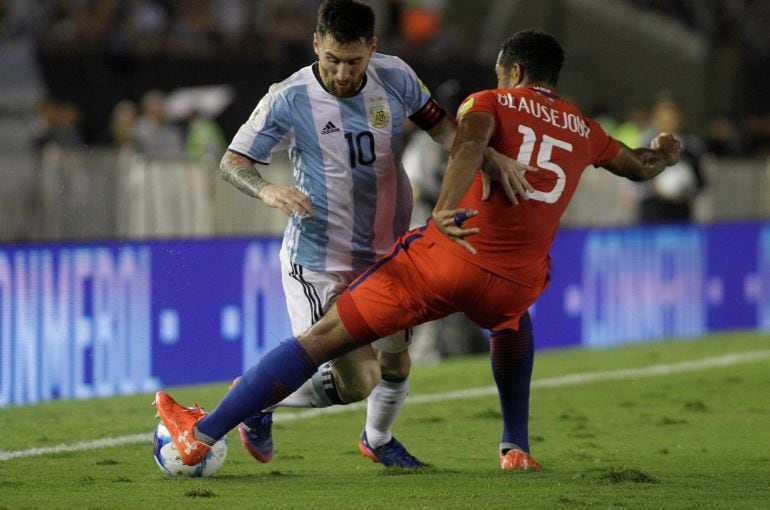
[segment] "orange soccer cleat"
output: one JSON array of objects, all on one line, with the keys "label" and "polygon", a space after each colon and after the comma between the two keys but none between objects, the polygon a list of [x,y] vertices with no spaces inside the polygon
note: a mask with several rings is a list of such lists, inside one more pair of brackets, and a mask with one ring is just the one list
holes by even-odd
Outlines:
[{"label": "orange soccer cleat", "polygon": [[504,454],[500,454],[500,462],[502,470],[538,470],[536,471],[542,470],[542,466],[537,461],[524,451],[516,449],[510,449]]},{"label": "orange soccer cleat", "polygon": [[192,408],[183,407],[165,392],[160,391],[156,393],[154,402],[158,415],[169,431],[183,463],[190,466],[197,465],[206,457],[210,450],[210,446],[194,438],[194,428],[198,421],[206,415],[206,411],[196,405]]}]

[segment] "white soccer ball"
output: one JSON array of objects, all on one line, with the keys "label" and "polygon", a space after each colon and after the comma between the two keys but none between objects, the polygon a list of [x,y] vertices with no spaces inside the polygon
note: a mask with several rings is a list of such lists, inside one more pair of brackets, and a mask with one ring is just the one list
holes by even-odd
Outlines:
[{"label": "white soccer ball", "polygon": [[153,449],[155,461],[162,472],[169,476],[209,477],[217,473],[224,463],[227,453],[227,440],[225,436],[215,443],[205,459],[197,465],[193,466],[185,465],[180,458],[178,450],[166,426],[161,420],[156,428],[153,438]]}]

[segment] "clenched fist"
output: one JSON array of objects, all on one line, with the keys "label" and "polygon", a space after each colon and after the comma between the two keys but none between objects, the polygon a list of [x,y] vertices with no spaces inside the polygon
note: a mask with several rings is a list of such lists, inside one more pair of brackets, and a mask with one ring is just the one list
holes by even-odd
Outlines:
[{"label": "clenched fist", "polygon": [[673,165],[679,162],[681,151],[681,145],[679,140],[673,135],[669,133],[659,133],[651,142],[651,148],[666,153],[668,156],[668,165]]}]

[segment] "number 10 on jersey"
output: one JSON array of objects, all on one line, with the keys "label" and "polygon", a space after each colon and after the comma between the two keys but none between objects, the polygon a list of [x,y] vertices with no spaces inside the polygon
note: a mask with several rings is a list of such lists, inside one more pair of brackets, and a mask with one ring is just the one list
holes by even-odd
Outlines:
[{"label": "number 10 on jersey", "polygon": [[345,137],[349,151],[349,159],[351,168],[356,168],[357,165],[365,166],[370,165],[376,160],[375,144],[373,134],[369,131],[363,131],[356,134],[352,133],[345,133]]}]

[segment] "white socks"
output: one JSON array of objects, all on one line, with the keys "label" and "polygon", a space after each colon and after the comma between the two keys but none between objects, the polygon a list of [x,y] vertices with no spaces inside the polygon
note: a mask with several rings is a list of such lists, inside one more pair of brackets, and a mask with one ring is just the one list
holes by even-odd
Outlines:
[{"label": "white socks", "polygon": [[369,444],[374,448],[380,447],[390,441],[392,437],[392,427],[405,400],[409,389],[408,379],[396,382],[382,379],[368,397],[367,408],[366,434]]}]

